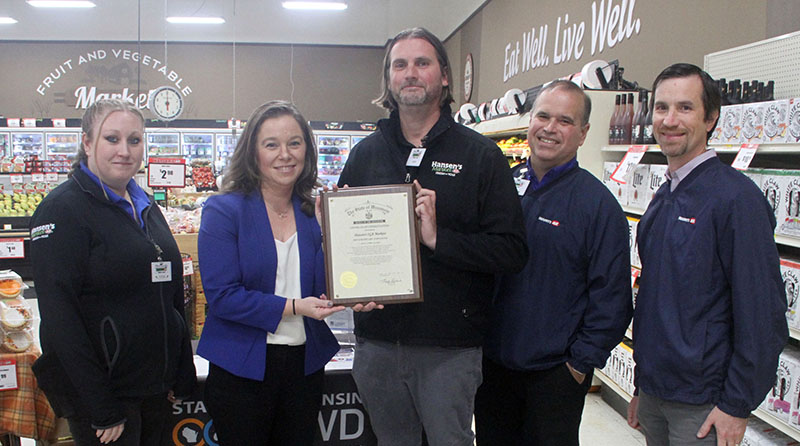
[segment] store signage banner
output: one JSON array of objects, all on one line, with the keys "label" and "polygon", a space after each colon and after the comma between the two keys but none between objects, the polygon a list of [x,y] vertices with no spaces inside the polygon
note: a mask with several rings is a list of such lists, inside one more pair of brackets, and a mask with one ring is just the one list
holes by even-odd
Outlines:
[{"label": "store signage banner", "polygon": [[636,0],[601,0],[591,2],[591,27],[587,28],[586,21],[571,21],[568,13],[558,17],[554,27],[545,24],[538,26],[534,25],[529,32],[523,32],[522,39],[507,43],[504,50],[503,83],[517,75],[537,68],[555,65],[572,60],[576,61],[582,58],[588,50],[589,55],[593,56],[639,34],[641,27],[641,19],[635,16],[634,11]]},{"label": "store signage banner", "polygon": [[[138,65],[145,67],[142,71],[149,69],[153,71],[164,78],[164,82],[173,86],[185,97],[192,93],[192,89],[178,72],[169,68],[166,62],[150,55],[127,49],[119,48],[111,48],[105,49],[99,48],[72,57],[61,62],[51,71],[44,76],[40,84],[36,87],[36,91],[39,95],[44,96],[63,79],[80,67],[86,70],[95,69],[93,65],[101,65],[106,66],[110,63],[132,64],[134,68]],[[147,102],[150,91],[137,93],[129,88],[121,88],[117,90],[104,90],[93,85],[80,85],[71,93],[76,100],[75,109],[85,109],[97,100],[111,98],[117,98],[129,101],[142,109],[147,108]]]}]

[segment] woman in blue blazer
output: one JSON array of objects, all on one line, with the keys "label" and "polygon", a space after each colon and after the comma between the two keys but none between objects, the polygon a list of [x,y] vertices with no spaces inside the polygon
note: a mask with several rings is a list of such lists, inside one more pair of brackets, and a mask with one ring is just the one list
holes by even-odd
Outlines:
[{"label": "woman in blue blazer", "polygon": [[254,111],[236,147],[222,185],[223,193],[209,198],[204,206],[198,244],[201,276],[208,303],[208,313],[197,353],[211,362],[205,392],[205,404],[214,422],[220,445],[300,445],[312,443],[321,399],[324,366],[338,350],[338,343],[322,319],[344,308],[334,306],[324,297],[325,281],[320,225],[315,217],[312,190],[317,181],[316,152],[310,127],[293,104],[272,100]]}]

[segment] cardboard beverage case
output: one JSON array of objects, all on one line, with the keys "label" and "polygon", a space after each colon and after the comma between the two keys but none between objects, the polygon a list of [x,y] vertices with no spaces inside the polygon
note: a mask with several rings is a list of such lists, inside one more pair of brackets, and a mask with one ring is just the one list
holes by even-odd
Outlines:
[{"label": "cardboard beverage case", "polygon": [[787,119],[787,133],[785,142],[793,144],[800,143],[800,98],[794,98],[789,100],[789,107]]},{"label": "cardboard beverage case", "polygon": [[641,261],[638,252],[638,244],[636,240],[637,231],[639,219],[631,217],[627,217],[629,228],[629,239],[630,257],[631,265],[641,269]]},{"label": "cardboard beverage case", "polygon": [[797,385],[798,375],[800,375],[800,352],[792,347],[787,346],[780,356],[778,366],[776,372],[776,378],[774,383],[767,395],[767,404],[765,409],[771,414],[782,421],[789,423],[792,408],[797,404],[794,397],[793,391]]},{"label": "cardboard beverage case", "polygon": [[767,143],[786,143],[788,134],[787,130],[789,123],[788,117],[789,115],[789,99],[766,102],[764,108],[764,113],[763,136],[762,142]]},{"label": "cardboard beverage case", "polygon": [[786,314],[788,325],[793,328],[800,328],[800,264],[797,260],[785,258],[781,258],[780,263],[780,269],[787,301],[787,310]]},{"label": "cardboard beverage case", "polygon": [[648,188],[646,200],[648,205],[662,184],[666,181],[667,165],[653,164],[649,166],[648,184]]},{"label": "cardboard beverage case", "polygon": [[628,190],[628,206],[639,209],[643,211],[646,209],[648,201],[647,197],[649,189],[648,185],[650,165],[644,164],[638,164],[631,174]]},{"label": "cardboard beverage case", "polygon": [[743,104],[726,106],[721,113],[718,124],[722,128],[719,143],[726,144],[737,144],[742,142],[741,135],[741,126],[743,110]]},{"label": "cardboard beverage case", "polygon": [[781,203],[783,199],[783,186],[784,182],[782,178],[781,171],[772,169],[762,171],[761,189],[763,193],[774,213],[776,221],[780,221],[779,216],[780,218]]},{"label": "cardboard beverage case", "polygon": [[615,170],[618,163],[610,162],[604,162],[603,182],[622,206],[626,206],[628,202],[627,184],[625,185],[619,183],[611,179],[611,176]]},{"label": "cardboard beverage case", "polygon": [[764,119],[766,104],[761,102],[744,104],[742,113],[740,142],[753,144],[760,143],[764,141],[763,135]]},{"label": "cardboard beverage case", "polygon": [[784,175],[781,176],[782,194],[777,221],[776,233],[787,236],[800,238],[800,171],[796,170],[784,171]]},{"label": "cardboard beverage case", "polygon": [[749,168],[740,172],[744,173],[743,174],[749,178],[760,188],[762,181],[762,175],[763,169],[751,169]]}]

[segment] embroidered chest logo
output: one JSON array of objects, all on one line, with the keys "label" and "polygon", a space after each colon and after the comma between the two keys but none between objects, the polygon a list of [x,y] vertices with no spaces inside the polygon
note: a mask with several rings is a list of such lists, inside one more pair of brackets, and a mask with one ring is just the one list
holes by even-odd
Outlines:
[{"label": "embroidered chest logo", "polygon": [[540,221],[544,223],[549,224],[556,227],[560,226],[560,222],[557,220],[553,220],[547,219],[543,217],[539,216],[538,219]]},{"label": "embroidered chest logo", "polygon": [[50,234],[54,233],[55,226],[56,225],[53,223],[42,225],[32,228],[30,236],[32,241],[44,238],[48,238]]},{"label": "embroidered chest logo", "polygon": [[444,175],[454,177],[458,174],[463,170],[463,165],[455,163],[448,163],[437,161],[432,161],[431,166],[432,171],[437,175]]},{"label": "embroidered chest logo", "polygon": [[693,216],[692,218],[679,216],[677,220],[686,223],[688,223],[694,225],[696,222],[696,220]]}]

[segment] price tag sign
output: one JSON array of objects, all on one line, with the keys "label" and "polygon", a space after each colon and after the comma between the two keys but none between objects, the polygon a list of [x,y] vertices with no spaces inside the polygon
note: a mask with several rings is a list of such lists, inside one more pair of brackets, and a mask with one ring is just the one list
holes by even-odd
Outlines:
[{"label": "price tag sign", "polygon": [[34,118],[23,118],[22,123],[24,128],[25,127],[36,127],[36,119]]},{"label": "price tag sign", "polygon": [[8,118],[7,121],[7,126],[16,128],[20,127],[20,119],[18,118]]},{"label": "price tag sign", "polygon": [[24,258],[24,246],[22,237],[17,239],[0,239],[0,259],[13,259]]},{"label": "price tag sign", "polygon": [[629,173],[633,171],[640,162],[648,148],[648,145],[631,145],[626,154],[616,168],[611,177],[612,180],[621,184],[626,184],[625,178]]},{"label": "price tag sign", "polygon": [[58,173],[46,173],[45,176],[45,181],[51,183],[58,182],[58,179],[59,181]]},{"label": "price tag sign", "polygon": [[0,391],[6,390],[18,389],[16,367],[16,361],[12,359],[8,359],[6,360],[0,360]]},{"label": "price tag sign", "polygon": [[188,260],[183,261],[183,276],[189,276],[193,274],[193,263],[191,259],[186,259]]},{"label": "price tag sign", "polygon": [[10,175],[10,182],[13,184],[23,183],[24,181],[24,175],[20,174],[14,174]]},{"label": "price tag sign", "polygon": [[744,170],[748,168],[754,157],[759,147],[759,144],[742,144],[731,166],[738,170]]},{"label": "price tag sign", "polygon": [[184,159],[174,158],[151,158],[148,167],[148,187],[174,187],[181,188],[185,186],[185,176],[186,168]]},{"label": "price tag sign", "polygon": [[43,182],[44,180],[44,174],[42,173],[34,173],[30,176],[32,176],[32,181],[35,182]]},{"label": "price tag sign", "polygon": [[53,126],[57,128],[65,128],[66,126],[66,119],[61,118],[59,119],[52,119]]}]

